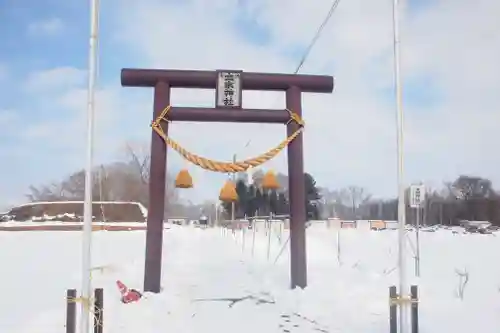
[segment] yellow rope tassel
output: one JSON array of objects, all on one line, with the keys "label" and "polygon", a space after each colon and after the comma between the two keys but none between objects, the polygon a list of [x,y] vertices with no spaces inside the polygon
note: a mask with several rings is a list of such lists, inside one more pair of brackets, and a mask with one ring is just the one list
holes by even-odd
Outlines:
[{"label": "yellow rope tassel", "polygon": [[228,173],[243,172],[249,169],[247,168],[260,166],[273,158],[277,155],[295,139],[304,130],[304,121],[296,114],[287,109],[290,114],[290,121],[294,121],[299,125],[299,129],[279,144],[279,145],[265,153],[253,158],[238,162],[225,162],[212,160],[199,156],[188,151],[169,137],[165,135],[160,123],[163,119],[168,122],[167,114],[171,107],[166,107],[158,118],[154,120],[151,126],[154,131],[173,149],[181,155],[186,160],[206,170],[215,172]]},{"label": "yellow rope tassel", "polygon": [[101,310],[99,309],[93,309],[92,304],[93,306],[94,300],[93,298],[75,297],[67,299],[68,304],[69,303],[83,303],[85,310],[89,312],[92,319],[97,325],[100,324],[100,319]]}]

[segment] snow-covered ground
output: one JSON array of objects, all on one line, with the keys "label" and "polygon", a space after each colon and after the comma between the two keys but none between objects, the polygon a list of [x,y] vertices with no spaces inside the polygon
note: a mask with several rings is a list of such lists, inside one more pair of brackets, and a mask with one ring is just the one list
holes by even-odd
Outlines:
[{"label": "snow-covered ground", "polygon": [[[103,269],[95,271],[93,284],[105,290],[104,330],[108,333],[211,332],[263,332],[311,332],[388,333],[388,286],[397,283],[397,231],[340,230],[327,229],[322,223],[308,228],[309,287],[305,290],[289,291],[288,250],[274,262],[288,235],[278,227],[272,232],[268,259],[268,239],[261,225],[252,245],[253,231],[222,232],[218,229],[204,229],[177,226],[165,231],[163,278],[163,292],[158,295],[146,295],[139,303],[121,304],[115,282],[118,278],[132,288],[142,288],[145,231],[121,232],[95,232],[93,243],[93,264]],[[500,329],[500,238],[495,235],[454,234],[447,229],[421,235],[422,255],[421,278],[418,282],[421,294],[420,315],[420,333],[444,332],[467,333],[478,331],[485,333],[497,333]],[[80,287],[80,266],[81,232],[0,232],[0,262],[2,266],[0,278],[0,332],[19,333],[63,333],[65,318],[65,290]],[[469,277],[462,300],[455,295],[459,284],[458,271],[468,271]],[[228,299],[245,298],[232,306]],[[408,267],[413,275],[413,263]]]}]

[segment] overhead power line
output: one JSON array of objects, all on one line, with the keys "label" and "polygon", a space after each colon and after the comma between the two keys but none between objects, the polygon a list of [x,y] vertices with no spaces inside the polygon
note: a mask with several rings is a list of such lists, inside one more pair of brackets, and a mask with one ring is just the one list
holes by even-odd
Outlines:
[{"label": "overhead power line", "polygon": [[[316,31],[313,37],[304,52],[299,63],[295,69],[294,74],[298,74],[298,73],[306,61],[312,49],[320,37],[324,29],[329,22],[340,2],[340,0],[334,0],[331,5],[327,14],[322,22]],[[247,146],[252,142],[250,141],[246,146]],[[259,126],[263,126],[263,124],[259,124]]]},{"label": "overhead power line", "polygon": [[298,73],[304,64],[308,57],[312,49],[321,35],[324,29],[330,20],[337,7],[340,2],[340,0],[334,0],[325,18],[322,22],[320,26],[318,28],[315,34],[311,40],[308,46],[305,50],[303,55],[296,69],[295,70],[294,74],[298,74]]}]

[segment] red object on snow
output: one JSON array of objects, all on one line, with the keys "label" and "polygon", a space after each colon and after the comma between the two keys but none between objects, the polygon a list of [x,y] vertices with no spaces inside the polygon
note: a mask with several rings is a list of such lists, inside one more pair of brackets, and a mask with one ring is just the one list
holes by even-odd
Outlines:
[{"label": "red object on snow", "polygon": [[142,296],[142,294],[138,291],[134,289],[130,289],[124,284],[119,280],[117,280],[116,283],[120,292],[121,296],[121,301],[126,304],[129,303],[138,301]]}]

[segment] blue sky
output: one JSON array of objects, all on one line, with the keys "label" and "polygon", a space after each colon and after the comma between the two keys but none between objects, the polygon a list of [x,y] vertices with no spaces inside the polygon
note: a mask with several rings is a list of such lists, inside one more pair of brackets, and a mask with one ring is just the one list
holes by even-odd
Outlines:
[{"label": "blue sky", "polygon": [[[87,67],[88,52],[89,14],[88,2],[76,1],[15,1],[7,0],[0,3],[0,24],[4,39],[0,45],[0,63],[5,70],[4,80],[0,80],[0,85],[2,89],[0,110],[8,110],[14,113],[17,118],[26,118],[31,123],[57,121],[63,126],[66,118],[68,122],[73,114],[51,103],[52,92],[34,94],[26,91],[25,82],[35,72],[61,67],[83,69]],[[9,164],[7,172],[16,174],[1,180],[5,187],[13,189],[14,198],[25,192],[28,184],[35,184],[52,181],[69,172],[71,168],[82,167],[82,160],[54,157],[50,158],[46,155],[67,155],[67,147],[46,146],[42,143],[33,144],[35,150],[28,153],[26,140],[20,139],[17,133],[23,128],[12,128],[0,135],[4,147],[3,155],[7,155]],[[108,43],[101,48],[100,65],[102,69],[100,73],[100,85],[119,84],[119,71],[124,63],[133,63],[133,59],[120,56],[122,64],[116,61],[116,57],[106,49],[114,47],[112,43]],[[110,41],[106,20],[101,27],[101,39]],[[55,159],[55,166],[46,167],[46,163],[41,161]],[[107,7],[102,7],[102,15],[107,14]],[[85,87],[85,82],[81,82],[80,87]],[[15,153],[11,152],[19,149],[23,151]],[[12,125],[20,126],[19,121]],[[0,197],[6,201],[10,198]],[[26,164],[26,158],[31,161]]]},{"label": "blue sky", "polygon": [[[0,48],[0,121],[6,128],[0,135],[3,144],[0,153],[3,159],[10,162],[1,165],[1,187],[9,189],[9,193],[0,195],[0,205],[20,198],[29,184],[47,183],[83,166],[84,151],[80,150],[85,142],[83,112],[85,108],[84,92],[86,85],[85,70],[87,66],[89,25],[89,2],[83,1],[47,0],[43,1],[5,0],[0,3],[0,25],[2,33]],[[143,106],[145,115],[151,109],[151,91],[119,88],[119,75],[121,67],[147,67],[159,62],[165,66],[197,66],[208,62],[203,52],[183,61],[173,58],[162,63],[161,56],[171,43],[189,49],[190,38],[201,38],[204,28],[199,28],[187,18],[165,17],[165,21],[147,22],[148,14],[164,11],[162,15],[169,15],[173,9],[188,12],[203,3],[194,1],[115,1],[102,1],[100,34],[99,87],[106,91],[109,108],[120,109],[120,129],[106,129],[109,146],[116,146],[126,139],[147,140],[150,134],[136,125],[138,121],[148,121],[149,114],[138,119],[138,105]],[[364,51],[350,51],[357,50],[356,38],[379,26],[348,25],[347,36],[354,32],[352,40],[336,34],[345,24],[355,5],[346,1],[341,4],[304,67],[305,72],[325,72],[336,76],[338,88],[333,100],[356,111],[377,104],[382,113],[373,120],[393,124],[392,115],[394,96],[391,61],[392,57],[388,29],[383,31],[385,38],[378,50],[376,45],[366,50],[374,52],[362,59]],[[208,22],[215,25],[214,31],[222,32],[226,23],[232,34],[241,40],[241,46],[253,52],[267,53],[275,62],[284,64],[280,71],[293,71],[302,51],[325,13],[318,13],[303,25],[290,23],[290,29],[307,30],[309,37],[295,38],[279,35],[283,28],[266,18],[265,13],[272,6],[263,0],[243,1],[221,22],[215,20],[222,18],[211,12],[206,14]],[[427,70],[405,72],[405,107],[409,116],[425,122],[422,117],[446,106],[445,98],[450,92],[444,91],[441,74]],[[152,31],[156,24],[165,24],[177,18],[189,32],[175,40],[162,36],[149,40],[137,31]],[[34,90],[26,84],[34,74],[65,67],[69,75],[53,87],[38,87]],[[437,2],[409,1],[408,17],[412,24],[427,24],[427,16],[436,15]],[[77,145],[63,137],[57,138],[58,130],[63,135],[66,124],[74,125],[75,118],[81,120],[75,130]],[[342,182],[342,171],[338,170],[331,177],[325,169],[314,166],[323,182]],[[433,179],[459,172],[460,161],[456,165],[440,172],[425,170],[425,176]],[[254,63],[260,59],[235,59],[234,63],[265,70],[270,66],[264,61],[261,66]],[[97,153],[99,162],[116,159],[116,155],[103,150]],[[390,27],[390,8],[387,3],[380,22]],[[343,95],[347,88],[349,96],[356,96],[358,90],[370,95],[357,101]],[[392,149],[392,145],[376,148],[381,153]],[[26,129],[25,117],[30,125],[37,125],[37,129]],[[301,19],[306,22],[307,9],[302,13],[299,8]],[[350,72],[350,66],[361,73],[358,77]],[[392,165],[393,157],[388,158],[384,165]],[[355,182],[355,173],[346,181]],[[353,13],[358,16],[367,14],[361,11]],[[44,129],[56,137],[50,139]],[[366,18],[378,17],[376,12]],[[21,135],[25,131],[36,134]],[[356,168],[357,172],[362,172],[362,166]],[[364,105],[354,105],[365,100]],[[362,117],[354,115],[353,121]],[[214,59],[209,65],[218,64]],[[283,16],[297,15],[291,12]],[[291,17],[290,22],[299,22]],[[253,12],[248,8],[255,5]],[[55,161],[48,166],[47,161]]]},{"label": "blue sky", "polygon": [[[33,71],[65,66],[69,66],[83,69],[87,68],[87,62],[89,23],[89,6],[87,1],[71,1],[49,0],[43,1],[5,0],[0,3],[0,25],[3,31],[0,60],[10,73],[9,82],[2,85],[2,108],[14,108],[22,112],[28,112],[30,117],[46,117],[51,115],[33,113],[29,111],[32,101],[24,99],[20,86],[25,78]],[[112,14],[117,3],[113,1],[102,1],[101,16],[112,19],[101,20],[100,35],[101,42],[100,75],[101,84],[117,84],[119,79],[119,70],[124,66],[145,64],[134,52],[120,52],[122,45],[114,39],[112,32],[114,22]],[[242,11],[234,20],[234,26],[240,34],[253,43],[259,45],[265,45],[272,42],[269,31],[248,14]],[[438,98],[428,76],[407,79],[405,91],[406,103],[421,103],[425,105],[436,102]],[[288,55],[298,62],[302,54],[304,45],[290,45],[288,50],[295,50]],[[429,1],[409,1],[411,9],[417,11],[428,6]],[[386,91],[387,97],[392,99],[392,91]],[[42,21],[46,26],[38,26]],[[289,53],[285,48],[284,53]]]},{"label": "blue sky", "polygon": [[[3,82],[1,109],[14,110],[18,117],[28,117],[32,122],[64,119],[69,116],[65,110],[48,106],[40,107],[38,103],[50,103],[50,96],[29,95],[23,88],[24,83],[31,73],[61,67],[71,67],[82,69],[87,67],[89,23],[89,2],[48,0],[43,2],[6,0],[1,3],[0,23],[4,32],[0,62],[8,69],[8,79]],[[115,86],[119,84],[119,72],[122,67],[137,66],[148,66],[137,50],[124,47],[114,33],[117,16],[115,14],[117,2],[103,1],[101,9],[101,18],[100,33],[100,57],[99,62],[100,72],[99,85],[103,86],[110,85]],[[26,164],[24,159],[17,158],[14,169],[30,175],[29,180],[35,183],[53,180],[82,164],[83,151],[79,163],[68,159],[59,161],[56,166],[48,168]],[[232,23],[238,34],[251,43],[257,45],[268,45],[272,43],[271,32],[245,11],[239,10]],[[409,103],[423,103],[436,100],[429,90],[424,78],[410,81],[410,87],[404,91]],[[280,52],[293,60],[292,63],[297,63],[301,56],[305,45],[297,43],[286,46]],[[28,185],[26,181],[19,181],[22,177],[18,175],[3,181],[10,187],[15,187],[17,193],[24,190],[17,187]],[[3,133],[2,142],[6,145],[19,145],[19,137]],[[46,159],[43,144],[34,152],[30,152],[31,158],[38,155],[38,160]],[[390,101],[393,97],[393,90],[385,88],[379,93]],[[59,149],[50,146],[50,154],[65,154],[66,147]],[[130,94],[137,93],[129,90]],[[177,2],[179,6],[185,5]]]},{"label": "blue sky", "polygon": [[[36,69],[67,65],[82,67],[86,65],[86,58],[85,53],[87,44],[83,38],[88,32],[88,9],[85,2],[79,2],[45,1],[41,2],[33,1],[17,1],[7,0],[2,2],[0,16],[2,29],[4,33],[2,46],[3,50],[2,54],[3,60],[7,61],[11,70],[24,76]],[[29,27],[39,21],[54,20],[52,34],[49,27],[47,31],[43,31],[43,28]],[[69,26],[64,25],[64,35],[59,30],[57,22],[63,23],[61,17],[73,23]],[[78,7],[73,6],[78,3]]]}]

